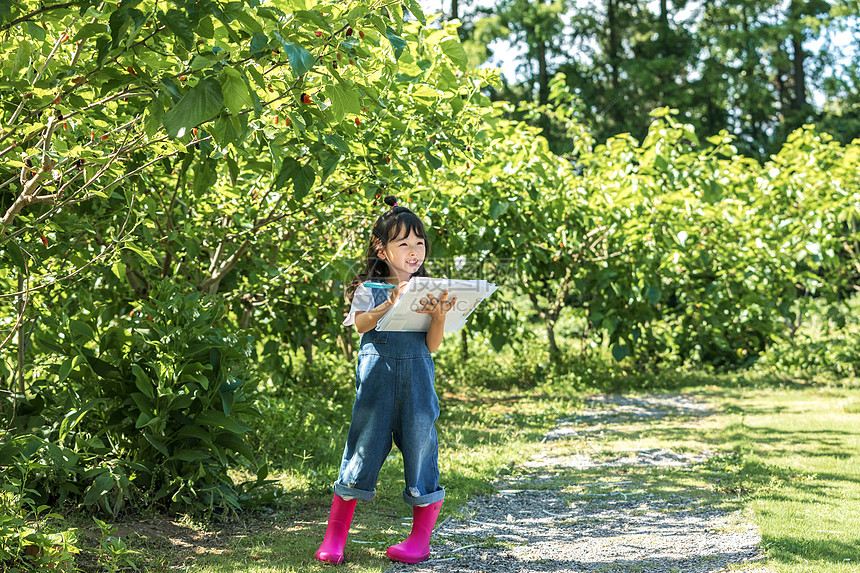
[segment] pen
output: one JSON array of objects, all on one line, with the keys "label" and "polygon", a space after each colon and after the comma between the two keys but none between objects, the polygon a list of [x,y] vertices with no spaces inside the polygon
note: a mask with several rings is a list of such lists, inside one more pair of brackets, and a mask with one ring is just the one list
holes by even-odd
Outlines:
[{"label": "pen", "polygon": [[392,289],[396,288],[396,285],[386,283],[382,283],[367,281],[362,283],[366,287],[371,288]]}]

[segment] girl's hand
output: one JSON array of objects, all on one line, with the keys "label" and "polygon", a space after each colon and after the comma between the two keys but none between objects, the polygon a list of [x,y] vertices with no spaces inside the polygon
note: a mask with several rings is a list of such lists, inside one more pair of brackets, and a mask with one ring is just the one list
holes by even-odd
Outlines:
[{"label": "girl's hand", "polygon": [[448,290],[444,291],[441,299],[438,299],[432,295],[428,295],[419,302],[425,307],[415,312],[431,314],[431,320],[442,320],[450,309],[453,307],[458,297],[455,297],[449,301],[447,300]]},{"label": "girl's hand", "polygon": [[397,302],[403,290],[408,283],[408,281],[403,281],[396,286],[392,291],[392,293],[389,299],[392,305]]}]

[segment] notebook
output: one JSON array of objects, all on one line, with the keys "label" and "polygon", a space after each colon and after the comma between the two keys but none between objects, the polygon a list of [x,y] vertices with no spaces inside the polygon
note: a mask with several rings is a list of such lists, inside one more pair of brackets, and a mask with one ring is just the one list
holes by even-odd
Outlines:
[{"label": "notebook", "polygon": [[440,300],[445,290],[448,291],[447,301],[457,297],[454,306],[445,316],[444,332],[457,332],[465,325],[468,318],[481,302],[497,291],[497,286],[485,280],[468,280],[422,277],[413,277],[403,290],[398,300],[386,314],[378,321],[376,329],[380,331],[427,331],[431,321],[430,315],[416,312],[425,307],[419,302],[429,294]]}]

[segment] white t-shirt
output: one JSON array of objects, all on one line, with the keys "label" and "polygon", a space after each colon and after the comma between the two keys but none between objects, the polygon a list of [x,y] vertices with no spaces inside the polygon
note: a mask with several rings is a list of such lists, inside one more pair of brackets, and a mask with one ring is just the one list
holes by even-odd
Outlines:
[{"label": "white t-shirt", "polygon": [[372,310],[376,307],[372,291],[373,290],[360,283],[354,293],[349,314],[341,325],[348,326],[354,325],[354,320],[356,311],[365,312]]}]

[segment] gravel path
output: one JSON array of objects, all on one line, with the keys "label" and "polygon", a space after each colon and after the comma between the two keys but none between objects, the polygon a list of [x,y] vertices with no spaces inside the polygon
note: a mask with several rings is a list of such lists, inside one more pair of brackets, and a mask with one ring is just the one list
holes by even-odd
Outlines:
[{"label": "gravel path", "polygon": [[636,398],[601,395],[590,400],[583,411],[560,424],[543,439],[539,454],[519,464],[497,482],[497,495],[474,498],[456,515],[439,524],[433,536],[431,559],[418,565],[395,564],[385,572],[518,573],[547,572],[662,572],[709,573],[731,569],[770,573],[755,562],[761,559],[759,531],[739,514],[718,512],[685,487],[650,487],[641,477],[705,461],[711,452],[675,452],[664,449],[607,450],[605,443],[656,429],[683,421],[685,428],[694,429],[712,413],[707,406],[688,397],[676,395],[654,395]]}]

